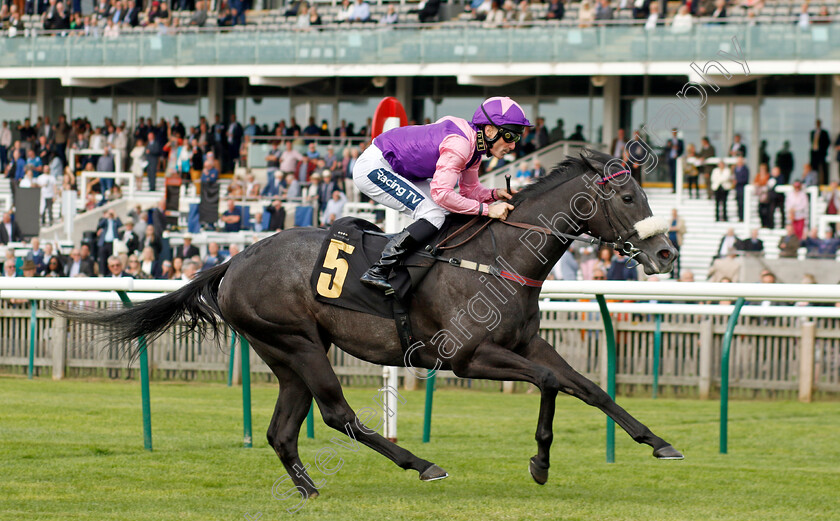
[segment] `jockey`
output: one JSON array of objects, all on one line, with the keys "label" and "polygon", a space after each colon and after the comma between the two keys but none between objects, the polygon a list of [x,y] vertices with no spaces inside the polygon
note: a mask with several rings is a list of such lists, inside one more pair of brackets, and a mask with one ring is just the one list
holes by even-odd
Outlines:
[{"label": "jockey", "polygon": [[[479,162],[485,154],[499,159],[513,151],[525,127],[532,126],[519,105],[508,97],[493,97],[484,101],[475,112],[471,121],[453,117],[445,117],[430,125],[396,128],[379,135],[358,159],[353,169],[353,179],[359,190],[375,201],[412,217],[415,221],[398,234],[385,246],[380,259],[359,279],[363,283],[387,292],[392,289],[388,279],[393,267],[405,256],[430,240],[442,226],[447,213],[481,215],[504,220],[513,206],[503,200],[513,197],[504,189],[492,189],[482,186],[478,180]],[[460,192],[453,191],[457,184]]]}]

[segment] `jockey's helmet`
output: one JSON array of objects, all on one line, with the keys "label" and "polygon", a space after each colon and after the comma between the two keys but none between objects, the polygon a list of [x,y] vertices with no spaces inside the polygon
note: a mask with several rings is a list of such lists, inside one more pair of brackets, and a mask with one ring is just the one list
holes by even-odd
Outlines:
[{"label": "jockey's helmet", "polygon": [[498,127],[500,131],[494,139],[487,141],[491,144],[501,137],[508,142],[515,142],[519,140],[525,127],[533,127],[520,105],[508,97],[491,97],[484,101],[475,112],[472,118],[472,123],[479,129],[488,124]]}]

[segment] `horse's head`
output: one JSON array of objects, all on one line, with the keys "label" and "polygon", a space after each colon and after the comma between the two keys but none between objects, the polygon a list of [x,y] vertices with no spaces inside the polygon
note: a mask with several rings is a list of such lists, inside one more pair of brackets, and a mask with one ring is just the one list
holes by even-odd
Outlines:
[{"label": "horse's head", "polygon": [[[647,275],[670,272],[679,253],[666,235],[669,227],[664,219],[653,216],[645,193],[619,160],[606,154],[589,149],[583,149],[580,154],[582,159],[597,175],[597,180],[594,184],[586,183],[596,202],[596,207],[588,209],[586,222],[589,228],[589,234],[608,242],[615,242],[618,250],[634,259],[642,265]],[[594,179],[590,174],[589,179]]]}]

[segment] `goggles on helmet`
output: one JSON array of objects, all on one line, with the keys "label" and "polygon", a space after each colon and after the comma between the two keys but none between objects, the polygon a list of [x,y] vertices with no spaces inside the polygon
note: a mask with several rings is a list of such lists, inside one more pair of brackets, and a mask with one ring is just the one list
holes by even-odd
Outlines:
[{"label": "goggles on helmet", "polygon": [[495,139],[487,141],[494,142],[500,137],[507,143],[515,143],[520,141],[522,132],[522,127],[517,126],[517,129],[510,128],[509,126],[501,126],[494,123],[482,104],[481,107],[482,111],[489,122],[499,130],[499,133]]}]

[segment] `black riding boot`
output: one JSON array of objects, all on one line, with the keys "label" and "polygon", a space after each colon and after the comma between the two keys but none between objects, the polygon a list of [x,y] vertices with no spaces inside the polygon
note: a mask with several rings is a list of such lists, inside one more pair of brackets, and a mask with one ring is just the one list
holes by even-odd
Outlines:
[{"label": "black riding boot", "polygon": [[388,293],[394,291],[388,280],[393,268],[398,262],[431,239],[438,229],[423,218],[410,225],[390,240],[384,248],[380,260],[368,269],[360,279],[362,283]]}]

